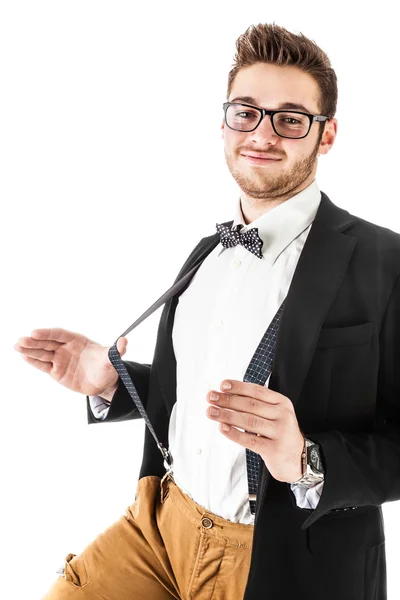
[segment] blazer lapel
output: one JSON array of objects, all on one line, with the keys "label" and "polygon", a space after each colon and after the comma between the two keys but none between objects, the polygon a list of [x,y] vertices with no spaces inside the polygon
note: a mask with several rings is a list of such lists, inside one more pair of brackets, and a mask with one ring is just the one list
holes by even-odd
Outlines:
[{"label": "blazer lapel", "polygon": [[299,397],[313,356],[319,333],[327,312],[340,287],[356,243],[356,238],[341,233],[356,220],[348,212],[334,205],[322,191],[322,199],[318,210],[296,267],[283,310],[277,338],[273,367],[269,386],[279,387],[279,392],[290,398],[295,406]]},{"label": "blazer lapel", "polygon": [[[152,367],[156,371],[160,389],[169,417],[176,400],[176,362],[172,340],[172,332],[175,312],[179,297],[187,288],[191,282],[192,276],[183,288],[166,302],[161,316],[158,331],[155,352]],[[220,235],[217,231],[216,234],[203,238],[192,252],[181,269],[174,283],[175,284],[187,274],[190,270],[196,266],[200,267],[206,257],[218,244],[220,240]],[[232,220],[224,224],[233,224]]]},{"label": "blazer lapel", "polygon": [[[296,267],[286,299],[278,332],[269,388],[289,397],[295,408],[313,357],[319,334],[327,313],[340,287],[357,242],[356,238],[342,233],[357,220],[345,210],[338,207],[330,201],[327,195],[321,192],[322,196],[320,205]],[[258,492],[260,499],[257,505],[256,520],[271,475],[263,463],[260,473]]]}]

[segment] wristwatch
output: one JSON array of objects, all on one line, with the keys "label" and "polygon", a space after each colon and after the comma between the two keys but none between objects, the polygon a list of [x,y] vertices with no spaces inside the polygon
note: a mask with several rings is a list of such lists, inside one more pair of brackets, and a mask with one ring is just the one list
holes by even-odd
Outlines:
[{"label": "wristwatch", "polygon": [[299,480],[290,483],[294,484],[298,484],[304,487],[309,488],[324,480],[325,469],[322,460],[320,445],[305,437],[305,446],[302,455],[303,475]]}]

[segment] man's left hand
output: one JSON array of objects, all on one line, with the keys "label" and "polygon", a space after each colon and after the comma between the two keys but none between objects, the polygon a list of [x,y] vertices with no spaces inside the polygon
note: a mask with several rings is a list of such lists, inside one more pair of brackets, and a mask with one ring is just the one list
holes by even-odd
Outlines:
[{"label": "man's left hand", "polygon": [[[299,427],[293,404],[289,398],[264,386],[258,384],[234,380],[229,380],[232,386],[230,390],[219,391],[210,390],[207,395],[207,400],[212,406],[208,407],[206,414],[210,419],[221,422],[220,431],[228,438],[260,455],[269,471],[276,480],[291,483],[303,477],[301,456],[304,448],[304,436]],[[219,394],[219,400],[213,402],[210,397],[212,392]],[[213,407],[219,409],[219,415],[215,416],[209,414]],[[231,426],[228,432],[223,430],[223,425]],[[229,381],[225,379],[220,386],[222,390],[222,384]],[[238,428],[245,430],[243,433]]]}]

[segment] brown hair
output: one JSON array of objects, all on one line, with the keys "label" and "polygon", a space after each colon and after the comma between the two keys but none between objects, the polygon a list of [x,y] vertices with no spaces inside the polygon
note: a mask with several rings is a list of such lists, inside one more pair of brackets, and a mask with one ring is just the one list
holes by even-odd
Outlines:
[{"label": "brown hair", "polygon": [[[260,24],[250,26],[236,41],[236,50],[233,66],[228,76],[227,97],[228,101],[235,77],[240,69],[261,62],[280,66],[287,65],[296,66],[313,77],[317,83],[320,91],[319,105],[321,114],[331,118],[335,116],[338,96],[337,78],[326,53],[313,41],[301,34],[297,35],[276,24]],[[320,122],[320,139],[322,136],[325,122]]]}]

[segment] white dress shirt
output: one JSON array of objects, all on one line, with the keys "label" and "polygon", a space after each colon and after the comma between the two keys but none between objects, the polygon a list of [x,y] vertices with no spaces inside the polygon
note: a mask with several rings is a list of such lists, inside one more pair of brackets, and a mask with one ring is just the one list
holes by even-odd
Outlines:
[{"label": "white dress shirt", "polygon": [[[174,480],[180,488],[198,504],[232,522],[254,525],[254,516],[250,511],[245,448],[227,438],[219,429],[219,422],[211,420],[205,413],[209,404],[205,397],[210,389],[221,391],[220,384],[225,379],[243,380],[250,361],[262,337],[287,294],[299,258],[321,200],[319,188],[315,179],[308,187],[246,225],[243,217],[239,195],[236,207],[236,215],[232,227],[239,223],[243,225],[242,233],[256,226],[263,243],[261,260],[241,245],[225,249],[220,242],[203,262],[193,277],[187,289],[179,296],[173,325],[172,338],[177,367],[176,402],[173,407],[169,425],[169,448],[172,454]],[[323,481],[310,488],[289,484],[299,506],[313,509],[317,506],[323,487]],[[89,397],[93,415],[104,420],[110,404],[100,397]],[[269,384],[270,375],[265,384]]]}]

